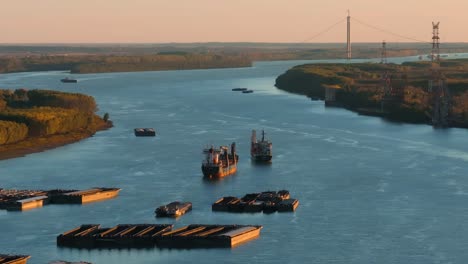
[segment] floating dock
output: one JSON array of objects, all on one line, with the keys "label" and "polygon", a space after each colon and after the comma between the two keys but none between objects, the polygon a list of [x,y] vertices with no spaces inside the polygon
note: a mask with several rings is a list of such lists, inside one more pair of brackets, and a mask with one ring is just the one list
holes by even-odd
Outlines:
[{"label": "floating dock", "polygon": [[285,190],[281,190],[279,191],[270,191],[259,193],[255,193],[247,194],[240,199],[236,197],[230,196],[221,198],[212,204],[212,211],[232,212],[243,213],[253,213],[262,212],[266,213],[281,212],[294,212],[299,205],[299,201],[296,199],[291,199],[290,196],[289,191]]},{"label": "floating dock", "polygon": [[163,224],[131,224],[127,225],[119,225],[109,228],[101,228],[100,225],[83,225],[62,234],[57,237],[57,245],[61,247],[86,248],[149,248],[153,247],[166,248],[227,248],[234,247],[253,239],[259,237],[262,226],[230,225],[189,225],[173,230],[173,225]]},{"label": "floating dock", "polygon": [[0,189],[0,209],[12,211],[22,211],[41,207],[47,204],[81,204],[103,200],[110,199],[116,197],[121,189],[115,188],[92,188],[94,189],[82,190],[52,190],[48,191],[40,190],[12,190]]},{"label": "floating dock", "polygon": [[0,254],[0,264],[26,264],[30,256],[24,255],[8,255]]}]

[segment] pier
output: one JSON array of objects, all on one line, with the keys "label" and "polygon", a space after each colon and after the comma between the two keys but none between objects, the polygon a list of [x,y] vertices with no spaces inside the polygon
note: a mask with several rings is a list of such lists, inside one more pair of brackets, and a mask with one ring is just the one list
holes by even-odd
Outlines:
[{"label": "pier", "polygon": [[96,224],[82,225],[66,232],[57,237],[57,245],[60,247],[85,248],[150,248],[154,247],[165,248],[229,248],[234,247],[251,240],[259,237],[262,226],[233,225],[189,225],[173,230],[173,225],[167,224],[122,224],[109,228],[101,228],[101,226]]}]

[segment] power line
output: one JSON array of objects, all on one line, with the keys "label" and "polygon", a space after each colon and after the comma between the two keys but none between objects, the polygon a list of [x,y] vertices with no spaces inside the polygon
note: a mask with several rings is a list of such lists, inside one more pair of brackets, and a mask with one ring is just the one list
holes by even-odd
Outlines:
[{"label": "power line", "polygon": [[346,18],[344,18],[333,24],[324,30],[300,42],[300,43],[304,43],[314,39],[320,36],[321,35],[326,33],[338,25],[346,20]]}]

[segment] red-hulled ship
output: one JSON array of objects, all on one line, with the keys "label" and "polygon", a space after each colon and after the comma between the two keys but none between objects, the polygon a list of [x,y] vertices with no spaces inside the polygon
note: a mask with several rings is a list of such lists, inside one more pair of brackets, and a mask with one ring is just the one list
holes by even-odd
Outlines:
[{"label": "red-hulled ship", "polygon": [[251,157],[253,161],[262,162],[271,162],[272,156],[272,142],[267,140],[265,140],[265,134],[263,130],[262,131],[262,136],[261,141],[257,141],[256,135],[256,131],[254,130],[252,131],[251,146]]},{"label": "red-hulled ship", "polygon": [[204,176],[208,178],[219,178],[235,173],[237,170],[238,155],[236,153],[236,147],[235,143],[231,143],[230,154],[228,150],[230,149],[226,146],[222,146],[218,149],[212,147],[204,149],[205,158],[202,164],[202,171]]}]

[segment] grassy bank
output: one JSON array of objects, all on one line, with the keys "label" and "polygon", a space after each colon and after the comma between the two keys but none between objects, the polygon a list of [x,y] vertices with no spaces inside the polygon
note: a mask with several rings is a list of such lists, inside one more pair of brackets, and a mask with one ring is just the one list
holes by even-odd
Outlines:
[{"label": "grassy bank", "polygon": [[91,136],[100,130],[107,129],[113,126],[111,122],[103,119],[95,114],[96,108],[96,104],[93,98],[87,95],[66,93],[44,90],[31,90],[19,89],[14,91],[10,90],[0,90],[0,159],[4,159],[18,157],[75,142]]},{"label": "grassy bank", "polygon": [[[413,62],[400,65],[390,64],[365,63],[355,64],[312,64],[297,66],[289,70],[276,79],[276,86],[280,89],[293,93],[305,95],[312,98],[325,99],[325,87],[336,87],[336,104],[361,114],[382,116],[392,121],[418,123],[431,123],[430,114],[432,110],[431,96],[428,90],[428,81],[430,77],[430,69],[431,65],[427,62]],[[468,60],[450,60],[441,62],[441,71],[447,83],[451,95],[450,122],[452,126],[463,127],[468,127]],[[384,97],[383,78],[384,72],[390,77],[388,81],[393,91],[400,91],[399,95],[394,95],[392,101],[382,110],[381,102]]]}]

